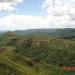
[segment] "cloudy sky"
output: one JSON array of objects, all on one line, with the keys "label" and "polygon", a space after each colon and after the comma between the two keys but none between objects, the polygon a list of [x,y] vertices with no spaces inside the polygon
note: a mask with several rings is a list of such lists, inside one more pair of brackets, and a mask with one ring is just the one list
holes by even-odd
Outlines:
[{"label": "cloudy sky", "polygon": [[46,28],[75,28],[75,0],[0,0],[0,30],[20,30],[31,29]]}]

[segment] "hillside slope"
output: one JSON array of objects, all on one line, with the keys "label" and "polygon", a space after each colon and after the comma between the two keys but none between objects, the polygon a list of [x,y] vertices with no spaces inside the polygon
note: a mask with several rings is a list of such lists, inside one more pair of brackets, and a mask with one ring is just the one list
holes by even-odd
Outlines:
[{"label": "hillside slope", "polygon": [[0,38],[0,75],[75,75],[75,71],[67,71],[62,69],[62,66],[75,66],[75,41],[63,39],[49,37],[47,36],[43,36],[45,35],[41,36],[37,35],[38,36],[25,36],[17,35],[14,33],[7,33],[3,34]]},{"label": "hillside slope", "polygon": [[33,63],[30,59],[25,57],[19,53],[16,53],[12,47],[8,47],[10,48],[4,48],[4,51],[0,53],[0,75],[56,75],[54,74],[59,75],[61,75],[59,74],[63,75],[62,71],[57,67],[56,69],[55,67],[45,64],[40,64],[42,63],[38,64],[40,63],[37,64]]}]

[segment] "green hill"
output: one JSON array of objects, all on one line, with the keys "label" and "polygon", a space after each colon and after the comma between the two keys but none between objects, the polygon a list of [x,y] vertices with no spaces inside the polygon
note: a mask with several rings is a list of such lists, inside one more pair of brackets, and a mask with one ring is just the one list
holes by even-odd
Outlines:
[{"label": "green hill", "polygon": [[[75,38],[75,28],[60,28],[62,29],[58,28],[56,29],[31,29],[25,30],[21,30],[11,31],[14,33],[20,35],[26,35],[28,36],[35,35],[33,36],[37,35],[41,35],[53,37],[67,39],[71,39]],[[2,34],[6,33],[4,31],[0,31],[1,35]],[[10,34],[12,32],[10,31],[6,32]]]},{"label": "green hill", "polygon": [[0,36],[0,75],[75,75],[75,71],[69,71],[69,70],[67,71],[62,69],[62,66],[75,66],[75,41],[67,39],[67,40],[65,39],[53,37],[42,35],[18,35],[17,33],[13,32],[8,32],[4,33],[4,34]]}]

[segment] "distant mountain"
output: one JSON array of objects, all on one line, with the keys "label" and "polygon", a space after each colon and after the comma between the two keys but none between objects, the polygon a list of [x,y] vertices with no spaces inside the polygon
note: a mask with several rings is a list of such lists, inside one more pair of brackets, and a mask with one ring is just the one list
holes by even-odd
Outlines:
[{"label": "distant mountain", "polygon": [[70,39],[71,38],[75,38],[75,29],[71,28],[66,28],[62,29],[36,29],[22,30],[16,31],[14,32],[20,35],[47,35],[53,37],[66,38]]},{"label": "distant mountain", "polygon": [[30,35],[39,34],[37,35],[42,34],[48,34],[56,31],[58,29],[29,29],[27,30],[23,30],[15,31],[16,33],[24,35],[24,34],[26,35],[30,34],[28,35],[32,34]]}]

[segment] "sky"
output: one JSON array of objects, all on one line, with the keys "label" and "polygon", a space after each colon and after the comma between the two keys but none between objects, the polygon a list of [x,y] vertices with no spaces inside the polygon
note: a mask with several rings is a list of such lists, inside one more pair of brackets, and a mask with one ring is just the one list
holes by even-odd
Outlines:
[{"label": "sky", "polygon": [[19,30],[34,29],[38,29],[49,28],[47,29],[52,28],[75,28],[75,0],[0,0],[0,30]]}]

